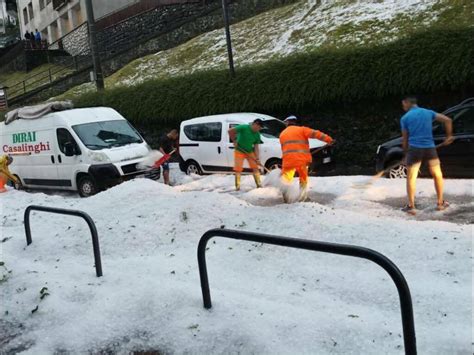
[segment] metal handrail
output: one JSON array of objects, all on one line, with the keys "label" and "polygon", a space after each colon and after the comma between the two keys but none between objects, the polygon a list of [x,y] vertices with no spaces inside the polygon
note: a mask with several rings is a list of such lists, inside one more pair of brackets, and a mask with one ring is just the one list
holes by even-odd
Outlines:
[{"label": "metal handrail", "polygon": [[24,213],[24,220],[26,240],[28,246],[32,243],[30,223],[30,215],[33,210],[45,212],[58,214],[75,216],[80,217],[84,219],[88,225],[91,233],[92,239],[94,258],[95,262],[96,276],[99,277],[103,276],[99,243],[98,233],[94,222],[90,216],[86,213],[82,211],[76,210],[70,210],[66,209],[49,207],[43,206],[32,205],[27,207]]},{"label": "metal handrail", "polygon": [[340,255],[350,256],[370,260],[383,268],[390,276],[394,282],[397,288],[400,301],[403,332],[405,351],[405,355],[417,355],[415,330],[412,301],[410,291],[406,280],[401,272],[395,264],[385,256],[378,252],[367,248],[356,246],[292,238],[283,237],[231,230],[219,229],[214,229],[206,232],[201,238],[198,245],[197,253],[204,308],[209,309],[212,307],[205,254],[208,241],[212,238],[219,237],[263,243],[301,249]]},{"label": "metal handrail", "polygon": [[[40,72],[30,76],[21,81],[14,84],[8,85],[8,92],[10,98],[20,95],[25,94],[30,91],[40,88],[42,86],[35,87],[29,90],[28,91],[27,87],[42,81],[46,81],[44,85],[48,85],[60,78],[53,78],[53,76],[63,72],[65,73],[72,69],[72,73],[79,71],[79,67],[84,63],[90,61],[88,57],[84,57],[79,59],[73,59],[76,57],[71,57],[73,61],[70,65],[63,66],[56,70],[51,70],[51,68]],[[30,80],[36,78],[38,78],[37,80],[33,81]],[[13,87],[16,90],[12,90]],[[40,78],[37,77],[41,76]]]}]

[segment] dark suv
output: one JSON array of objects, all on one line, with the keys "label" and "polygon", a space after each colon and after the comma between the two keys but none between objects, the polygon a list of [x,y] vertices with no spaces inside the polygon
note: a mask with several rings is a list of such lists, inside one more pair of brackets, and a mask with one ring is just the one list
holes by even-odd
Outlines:
[{"label": "dark suv", "polygon": [[[455,140],[451,145],[438,148],[439,157],[441,161],[443,172],[446,177],[465,178],[474,178],[474,98],[470,98],[442,113],[453,119],[453,135]],[[402,142],[401,136],[382,144],[377,148],[376,163],[376,170],[379,172],[392,166],[387,172],[386,176],[392,178],[402,178],[406,177],[407,171],[406,167],[402,162],[403,157]],[[443,125],[434,124],[433,135],[435,140],[435,144],[440,144],[445,139],[445,134]],[[426,168],[422,166],[420,173],[423,177],[430,174]]]}]

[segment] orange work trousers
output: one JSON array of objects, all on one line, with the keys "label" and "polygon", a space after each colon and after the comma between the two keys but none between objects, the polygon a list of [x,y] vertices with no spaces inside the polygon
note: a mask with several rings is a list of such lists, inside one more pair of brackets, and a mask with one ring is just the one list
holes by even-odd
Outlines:
[{"label": "orange work trousers", "polygon": [[247,160],[249,167],[253,170],[258,170],[259,168],[256,161],[256,157],[254,153],[243,153],[239,151],[235,150],[234,155],[234,171],[238,173],[242,173],[243,169],[244,160]]},{"label": "orange work trousers", "polygon": [[308,168],[307,164],[302,166],[294,167],[283,167],[282,170],[282,178],[283,178],[285,182],[291,183],[293,180],[296,173],[298,173],[299,177],[300,185],[302,186],[306,186],[308,181]]}]

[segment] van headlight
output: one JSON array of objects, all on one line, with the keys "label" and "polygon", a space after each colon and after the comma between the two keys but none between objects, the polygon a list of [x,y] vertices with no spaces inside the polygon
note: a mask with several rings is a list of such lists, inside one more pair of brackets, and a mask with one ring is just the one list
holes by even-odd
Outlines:
[{"label": "van headlight", "polygon": [[381,147],[381,146],[380,144],[377,148],[376,154],[378,155],[380,151]]},{"label": "van headlight", "polygon": [[105,153],[101,152],[89,152],[89,156],[93,162],[106,163],[110,162],[110,160],[108,156]]}]

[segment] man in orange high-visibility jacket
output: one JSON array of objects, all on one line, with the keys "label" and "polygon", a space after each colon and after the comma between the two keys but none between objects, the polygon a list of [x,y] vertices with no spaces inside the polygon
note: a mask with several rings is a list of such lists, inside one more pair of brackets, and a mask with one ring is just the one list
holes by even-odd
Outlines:
[{"label": "man in orange high-visibility jacket", "polygon": [[[308,127],[296,126],[297,118],[294,116],[290,116],[284,120],[287,128],[280,133],[280,140],[282,151],[282,178],[283,182],[288,184],[292,182],[296,172],[299,176],[300,186],[300,200],[304,201],[307,197],[308,167],[312,161],[312,157],[309,144],[309,139],[313,138],[323,141],[328,144],[332,144],[333,140],[330,136],[318,130],[314,130]],[[286,191],[283,195],[285,202],[289,202]]]}]

